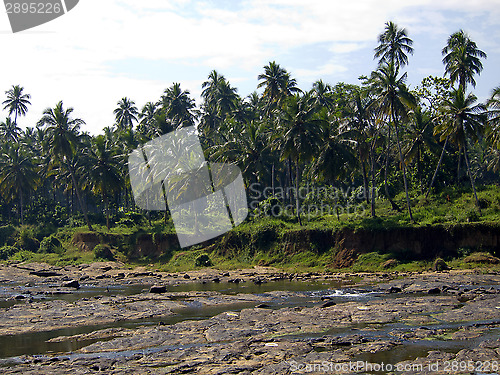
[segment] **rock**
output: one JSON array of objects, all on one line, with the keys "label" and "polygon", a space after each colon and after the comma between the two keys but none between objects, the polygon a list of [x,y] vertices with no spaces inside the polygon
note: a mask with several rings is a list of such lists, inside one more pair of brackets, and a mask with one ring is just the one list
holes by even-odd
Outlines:
[{"label": "rock", "polygon": [[30,272],[30,275],[35,275],[41,277],[48,277],[61,276],[63,275],[59,273],[54,271],[48,270],[41,270],[37,271],[34,271]]},{"label": "rock", "polygon": [[76,280],[73,280],[66,282],[62,284],[62,287],[71,288],[79,289],[80,287],[80,285],[78,281]]},{"label": "rock", "polygon": [[464,259],[464,262],[469,263],[492,264],[496,264],[500,263],[500,259],[491,255],[487,253],[475,253],[468,256]]},{"label": "rock", "polygon": [[158,294],[167,292],[167,290],[166,286],[160,285],[162,286],[151,286],[150,290],[149,291],[150,293],[154,293]]},{"label": "rock", "polygon": [[23,300],[27,298],[26,296],[22,295],[17,295],[12,298],[15,300]]},{"label": "rock", "polygon": [[336,305],[336,303],[332,301],[329,301],[321,305],[321,308],[326,308],[331,307]]},{"label": "rock", "polygon": [[242,280],[239,278],[234,278],[236,279],[232,279],[228,280],[229,283],[233,283],[237,284],[241,282]]},{"label": "rock", "polygon": [[438,287],[434,288],[428,290],[428,294],[432,295],[436,295],[441,293],[441,292],[440,288],[436,288]]},{"label": "rock", "polygon": [[393,286],[387,291],[390,293],[401,293],[402,291],[403,290],[399,287]]},{"label": "rock", "polygon": [[212,280],[212,282],[217,283],[219,283],[220,282],[220,278],[218,277],[214,277]]},{"label": "rock", "polygon": [[190,276],[188,274],[184,274],[183,277],[185,279],[190,279]]},{"label": "rock", "polygon": [[321,301],[328,301],[332,300],[332,297],[327,296],[323,296],[319,299],[321,299]]},{"label": "rock", "polygon": [[270,306],[266,304],[263,303],[258,305],[257,304],[256,308],[269,308]]},{"label": "rock", "polygon": [[433,270],[436,271],[442,271],[451,269],[449,267],[443,259],[439,258],[437,258],[434,263],[433,266]]}]

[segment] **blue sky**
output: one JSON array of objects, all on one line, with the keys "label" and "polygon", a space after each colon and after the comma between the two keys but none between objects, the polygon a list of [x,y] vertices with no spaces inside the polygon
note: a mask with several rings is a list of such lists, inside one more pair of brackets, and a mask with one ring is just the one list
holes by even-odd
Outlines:
[{"label": "blue sky", "polygon": [[[357,83],[359,75],[368,75],[376,66],[372,53],[385,22],[391,20],[406,28],[414,42],[415,54],[411,56],[408,68],[408,83],[413,87],[429,74],[442,76],[443,70],[441,51],[451,33],[463,28],[488,56],[474,92],[482,100],[486,99],[492,89],[500,84],[500,0],[478,0],[466,2],[451,0],[353,0],[349,1],[329,0],[204,0],[80,0],[79,5],[66,15],[34,29],[15,34],[11,33],[6,13],[0,15],[0,38],[3,52],[2,61],[3,73],[0,77],[0,96],[14,84],[21,84],[32,97],[28,116],[19,120],[21,127],[34,126],[46,107],[53,106],[61,99],[66,106],[74,107],[76,115],[88,123],[83,129],[97,135],[104,126],[111,126],[114,121],[112,112],[120,98],[126,96],[134,100],[139,108],[149,101],[156,101],[173,82],[180,82],[182,88],[187,89],[198,102],[202,83],[213,69],[226,76],[242,97],[256,90],[258,76],[269,61],[275,61],[290,72],[302,89],[310,89],[314,81],[321,79],[332,84],[339,82]],[[4,110],[0,118],[8,115]]]}]

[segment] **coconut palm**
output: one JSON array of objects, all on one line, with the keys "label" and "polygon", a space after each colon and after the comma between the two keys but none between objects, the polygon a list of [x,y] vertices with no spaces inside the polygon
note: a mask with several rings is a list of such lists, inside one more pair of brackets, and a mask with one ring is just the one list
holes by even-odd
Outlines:
[{"label": "coconut palm", "polygon": [[313,82],[312,95],[315,99],[315,105],[319,108],[326,108],[330,110],[334,107],[335,103],[335,99],[333,95],[331,85],[325,83],[321,80],[317,80],[319,81]]},{"label": "coconut palm", "polygon": [[467,84],[471,84],[475,88],[476,82],[473,75],[480,74],[483,69],[483,66],[480,59],[487,57],[486,53],[478,49],[476,43],[470,39],[469,35],[464,30],[460,30],[451,35],[447,41],[447,45],[442,49],[443,61],[445,68],[445,75],[449,75],[450,79],[453,83],[458,82],[461,89],[465,94]]},{"label": "coconut palm", "polygon": [[258,88],[264,87],[264,91],[263,96],[267,102],[266,110],[268,113],[274,108],[285,100],[285,98],[293,94],[301,92],[301,91],[297,86],[296,80],[290,77],[290,74],[278,64],[274,60],[264,67],[265,73],[258,75],[258,80],[263,81],[258,84]]},{"label": "coconut palm", "polygon": [[110,144],[106,140],[104,136],[100,135],[92,139],[91,147],[86,150],[86,164],[82,173],[85,177],[85,184],[91,188],[92,192],[101,196],[105,204],[106,220],[107,229],[110,230],[109,209],[109,204],[110,196],[120,190],[123,184],[123,180],[119,166],[120,156],[113,155],[113,151]]},{"label": "coconut palm", "polygon": [[402,28],[398,28],[397,24],[391,21],[386,23],[384,32],[379,35],[379,45],[375,49],[375,53],[374,58],[379,58],[379,65],[391,64],[398,68],[408,64],[408,58],[407,54],[413,54],[413,41],[408,37],[406,29]]},{"label": "coconut palm", "polygon": [[481,213],[473,176],[471,172],[467,149],[469,141],[477,141],[485,130],[486,114],[485,116],[486,107],[482,104],[475,104],[477,100],[476,96],[470,93],[466,97],[460,86],[459,89],[453,91],[450,100],[445,100],[442,110],[443,112],[444,121],[435,127],[435,134],[440,134],[441,140],[448,139],[459,147],[459,154],[463,152],[477,207],[480,213]]},{"label": "coconut palm", "polygon": [[26,115],[28,110],[27,105],[31,105],[31,102],[28,100],[31,98],[30,94],[23,94],[24,88],[18,85],[13,85],[10,90],[6,91],[7,99],[2,103],[4,106],[4,110],[8,109],[9,116],[11,116],[13,112],[15,114],[14,123],[17,124],[17,119],[19,115]]},{"label": "coconut palm", "polygon": [[493,90],[490,98],[488,99],[487,104],[488,111],[489,137],[488,137],[494,147],[500,149],[500,85]]},{"label": "coconut palm", "polygon": [[0,123],[0,135],[2,138],[3,142],[12,142],[17,143],[22,133],[22,129],[17,126],[15,121],[13,121],[9,118],[6,118],[6,120]]},{"label": "coconut palm", "polygon": [[18,198],[20,223],[24,226],[24,217],[23,208],[25,195],[34,190],[38,184],[39,178],[37,172],[37,168],[33,161],[32,155],[18,145],[11,145],[0,156],[0,193],[7,202],[16,198]]},{"label": "coconut palm", "polygon": [[400,133],[399,124],[400,120],[406,118],[409,109],[415,107],[415,98],[408,90],[405,83],[408,74],[399,75],[399,69],[392,64],[380,66],[371,76],[372,89],[377,98],[374,103],[380,114],[386,116],[390,119],[395,130],[398,151],[403,175],[407,205],[410,220],[414,221],[411,208],[408,190],[408,186],[405,163],[400,141]]},{"label": "coconut palm", "polygon": [[53,108],[48,108],[43,112],[43,116],[38,123],[39,126],[46,126],[48,140],[47,144],[52,158],[52,163],[64,163],[69,171],[77,196],[80,207],[86,221],[89,230],[93,230],[91,225],[80,193],[74,168],[72,167],[71,162],[77,153],[81,142],[81,136],[79,133],[79,127],[86,123],[80,118],[72,119],[71,116],[73,108],[64,109],[62,100]]},{"label": "coconut palm", "polygon": [[300,214],[299,190],[300,172],[300,162],[307,163],[314,157],[319,146],[322,142],[322,130],[326,120],[317,115],[316,108],[312,104],[313,100],[309,93],[302,96],[298,94],[289,97],[284,103],[283,109],[280,111],[278,119],[278,127],[274,144],[275,148],[279,151],[282,160],[288,159],[295,163],[295,198],[297,219],[300,225],[302,225]]},{"label": "coconut palm", "polygon": [[194,100],[190,96],[190,92],[187,90],[182,90],[179,83],[174,83],[171,87],[167,88],[161,98],[162,109],[165,113],[167,119],[171,120],[175,128],[179,128],[189,126],[193,126],[195,117],[194,114],[195,104]]},{"label": "coconut palm", "polygon": [[134,101],[126,97],[125,97],[117,102],[118,107],[113,111],[118,129],[124,129],[133,126],[133,121],[137,122],[139,113]]}]

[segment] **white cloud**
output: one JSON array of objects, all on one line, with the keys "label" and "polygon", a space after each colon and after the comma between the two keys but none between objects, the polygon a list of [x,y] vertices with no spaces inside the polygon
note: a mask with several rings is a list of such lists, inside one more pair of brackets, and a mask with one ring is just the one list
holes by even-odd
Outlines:
[{"label": "white cloud", "polygon": [[[6,13],[0,17],[0,38],[3,49],[2,66],[5,73],[0,76],[0,94],[14,84],[21,84],[34,96],[28,118],[20,120],[21,124],[34,125],[42,110],[62,99],[87,121],[93,134],[113,122],[112,111],[120,97],[129,96],[140,106],[159,97],[165,88],[175,81],[180,81],[183,88],[191,91],[193,98],[198,99],[201,84],[211,69],[230,70],[243,83],[256,83],[256,73],[269,61],[278,60],[291,51],[310,45],[327,45],[320,57],[293,62],[290,69],[298,79],[306,81],[331,76],[368,74],[373,62],[367,60],[366,71],[350,72],[349,55],[368,49],[373,49],[386,21],[394,20],[407,28],[412,38],[425,41],[419,48],[430,48],[426,43],[438,43],[433,47],[438,55],[446,37],[462,22],[481,48],[488,52],[490,60],[500,62],[500,0],[479,0],[472,2],[421,0],[367,0],[345,1],[315,0],[248,0],[231,3],[222,8],[217,1],[205,2],[190,0],[149,0],[142,2],[134,0],[84,0],[65,16],[27,32],[11,35]],[[141,78],[132,71],[127,74],[112,70],[113,62],[133,59],[135,65],[142,60],[154,60],[163,62],[168,73],[170,63],[183,64],[192,73],[179,76]],[[438,71],[442,66],[421,66],[420,71]],[[486,71],[500,81],[496,68],[484,67]],[[342,55],[342,64],[335,62],[335,55]],[[252,89],[239,91],[245,95]]]}]

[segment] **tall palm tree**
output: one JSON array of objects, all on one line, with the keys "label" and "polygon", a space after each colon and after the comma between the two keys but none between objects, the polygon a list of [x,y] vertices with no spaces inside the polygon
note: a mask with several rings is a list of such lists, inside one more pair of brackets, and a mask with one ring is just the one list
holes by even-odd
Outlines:
[{"label": "tall palm tree", "polygon": [[22,133],[22,129],[17,126],[15,121],[13,121],[9,118],[5,118],[7,119],[5,121],[0,123],[0,135],[2,138],[3,142],[12,142],[17,143]]},{"label": "tall palm tree", "polygon": [[302,96],[298,94],[289,97],[284,103],[283,109],[280,112],[278,120],[278,129],[274,143],[275,147],[280,153],[282,160],[288,158],[294,161],[295,165],[295,201],[297,218],[300,225],[302,225],[300,214],[299,187],[300,175],[300,162],[307,163],[313,158],[318,148],[322,141],[322,130],[326,119],[319,117],[314,105],[311,104],[313,100],[308,92]]},{"label": "tall palm tree", "polygon": [[126,97],[124,97],[117,102],[118,107],[113,111],[118,129],[124,129],[133,126],[133,121],[137,122],[139,113],[134,101]]},{"label": "tall palm tree", "polygon": [[73,185],[75,189],[80,207],[86,221],[89,230],[92,231],[93,229],[91,225],[80,193],[74,169],[71,164],[72,159],[77,155],[81,140],[79,133],[79,129],[81,125],[85,124],[84,120],[77,118],[72,120],[71,115],[73,108],[64,109],[62,100],[53,108],[48,108],[43,112],[43,116],[38,123],[39,126],[46,126],[49,151],[52,157],[52,161],[56,163],[64,163],[70,173]]},{"label": "tall palm tree", "polygon": [[500,86],[497,86],[492,92],[491,96],[487,102],[488,113],[489,135],[489,139],[494,147],[500,149]]},{"label": "tall palm tree", "polygon": [[24,88],[18,85],[13,85],[12,88],[5,92],[7,95],[7,99],[2,103],[4,106],[4,110],[8,109],[10,117],[14,112],[15,116],[14,119],[14,123],[17,124],[17,119],[18,115],[26,115],[28,110],[27,105],[31,105],[31,102],[28,100],[31,98],[30,94],[23,94]]},{"label": "tall palm tree", "polygon": [[175,128],[187,127],[188,126],[193,126],[195,117],[194,114],[195,104],[194,100],[190,96],[190,92],[187,90],[182,90],[179,83],[174,83],[171,87],[167,88],[161,98],[162,102],[162,110],[165,111],[166,118],[171,120]]},{"label": "tall palm tree", "polygon": [[467,84],[471,83],[474,88],[476,83],[473,75],[480,74],[483,68],[480,58],[487,58],[487,54],[478,49],[476,43],[470,39],[469,35],[464,30],[460,30],[451,35],[447,41],[447,45],[442,49],[443,61],[445,68],[445,75],[449,75],[450,79],[453,83],[458,82],[461,89],[465,94]]},{"label": "tall palm tree", "polygon": [[119,161],[120,155],[117,156],[113,155],[113,151],[104,136],[100,135],[92,139],[91,147],[86,150],[86,165],[82,173],[85,177],[85,185],[89,186],[95,194],[101,195],[102,199],[105,204],[106,220],[107,229],[110,230],[109,207],[109,199],[112,194],[118,192],[123,184],[123,179],[119,167]]},{"label": "tall palm tree", "polygon": [[267,100],[267,104],[266,111],[268,112],[283,102],[285,98],[293,94],[301,92],[301,91],[297,86],[296,80],[290,77],[290,74],[278,64],[274,61],[265,66],[264,67],[264,73],[258,76],[258,80],[263,81],[258,84],[258,88],[264,87],[263,97]]},{"label": "tall palm tree", "polygon": [[466,97],[460,86],[459,89],[453,91],[451,99],[445,101],[442,109],[445,121],[435,127],[435,134],[440,134],[441,140],[448,139],[459,147],[459,155],[462,151],[466,162],[467,169],[473,190],[476,204],[481,215],[481,211],[477,195],[473,176],[471,172],[467,149],[469,141],[477,141],[480,136],[484,133],[485,129],[486,118],[485,114],[486,108],[483,104],[475,104],[477,100],[476,96],[470,93]]},{"label": "tall palm tree", "polygon": [[371,76],[372,88],[377,98],[374,103],[382,115],[389,117],[395,130],[398,151],[403,175],[407,205],[410,220],[414,221],[412,213],[408,190],[408,186],[405,163],[400,141],[400,136],[399,121],[407,117],[408,109],[415,106],[415,98],[408,90],[405,83],[408,74],[399,75],[399,69],[392,64],[380,66]]},{"label": "tall palm tree", "polygon": [[20,223],[24,226],[24,215],[23,210],[25,194],[36,189],[39,179],[36,165],[32,162],[33,156],[27,152],[18,145],[10,145],[5,152],[0,155],[0,192],[7,201],[18,198]]},{"label": "tall palm tree", "polygon": [[408,64],[408,58],[407,54],[413,54],[413,41],[408,37],[406,29],[398,27],[394,22],[391,21],[386,23],[384,32],[379,35],[379,45],[375,49],[374,58],[379,58],[379,65],[392,64],[398,68]]},{"label": "tall palm tree", "polygon": [[321,79],[313,83],[312,94],[315,99],[315,104],[320,108],[326,108],[330,110],[334,107],[335,103],[335,99],[333,95],[331,85],[324,83]]}]

